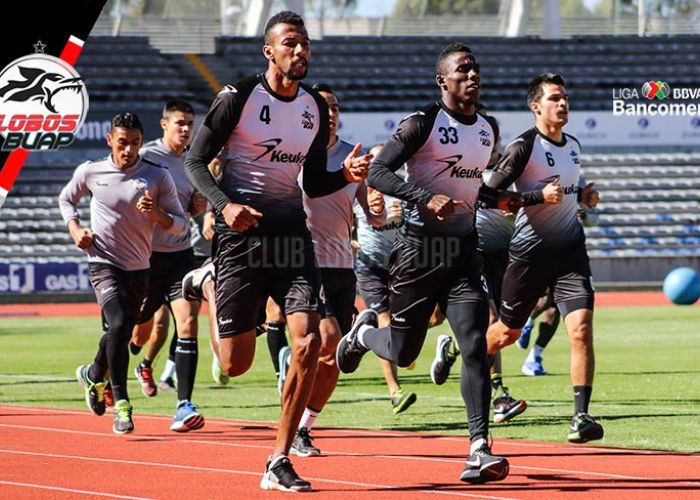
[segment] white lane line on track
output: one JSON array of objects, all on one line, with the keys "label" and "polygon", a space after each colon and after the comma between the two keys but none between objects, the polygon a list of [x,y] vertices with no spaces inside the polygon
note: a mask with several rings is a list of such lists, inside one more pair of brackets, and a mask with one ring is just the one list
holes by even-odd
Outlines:
[{"label": "white lane line on track", "polygon": [[[587,476],[648,482],[659,481],[668,482],[670,479],[663,479],[588,471],[519,465],[510,464],[510,469],[522,469],[540,472],[548,472],[568,474],[578,476],[582,475]],[[326,456],[345,456],[379,458],[393,460],[404,460],[422,462],[455,463],[461,464],[463,460],[426,457],[419,457],[400,455],[390,455],[334,451],[323,451]],[[155,441],[176,441],[182,443],[188,443],[229,447],[269,450],[271,446],[234,443],[227,443],[203,439],[170,438],[147,435],[143,435],[142,437]],[[0,424],[0,427],[17,428],[21,429],[84,435],[123,439],[124,437],[110,433],[83,431],[45,427],[8,424]],[[678,480],[673,483],[693,486],[700,485],[700,481],[686,481]],[[133,435],[136,439],[141,436]]]},{"label": "white lane line on track", "polygon": [[67,488],[57,486],[29,483],[0,480],[0,484],[5,484],[5,485],[22,487],[49,490],[88,495],[109,497],[110,498],[116,498],[132,500],[154,500],[146,497],[139,497],[122,495],[111,493],[107,493],[95,491]]},{"label": "white lane line on track", "polygon": [[[133,465],[144,467],[183,469],[190,471],[196,471],[220,473],[253,476],[261,476],[261,472],[246,471],[231,469],[213,468],[194,465],[184,465],[127,460],[112,459],[47,453],[0,449],[0,453],[54,458],[60,459],[90,461],[106,463]],[[307,477],[307,480],[326,483],[366,488],[401,491],[406,488],[405,486],[377,484],[338,480],[313,477]],[[511,497],[501,497],[471,494],[455,491],[429,490],[413,490],[422,493],[475,498],[485,498],[495,500],[519,500]],[[134,498],[132,497],[120,497],[124,498]]]},{"label": "white lane line on track", "polygon": [[[657,455],[661,453],[667,453],[671,456],[685,455],[690,458],[700,459],[700,454],[682,451],[678,452],[658,450],[648,450],[629,448],[613,448],[601,446],[587,446],[537,442],[520,442],[516,439],[500,438],[495,440],[497,444],[507,446],[535,448],[552,448],[566,450],[617,453],[627,455]],[[325,431],[346,434],[369,436],[404,436],[423,437],[428,436],[438,440],[466,443],[466,438],[420,433],[409,431],[388,431],[369,429],[346,429],[329,427],[325,428],[321,427]],[[58,411],[62,413],[78,415],[93,415],[86,410],[75,410],[60,408],[41,408],[18,405],[0,405],[0,409],[5,408],[17,410],[32,411],[39,413],[48,413]],[[207,418],[206,422],[228,425],[246,425],[267,426],[276,428],[278,422],[240,419],[227,419]],[[171,422],[172,417],[162,415],[140,414],[137,419],[154,420]]]}]

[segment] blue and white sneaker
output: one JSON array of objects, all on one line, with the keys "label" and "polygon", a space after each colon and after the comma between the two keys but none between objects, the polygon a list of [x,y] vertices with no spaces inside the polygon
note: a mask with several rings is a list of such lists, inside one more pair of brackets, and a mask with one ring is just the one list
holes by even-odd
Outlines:
[{"label": "blue and white sneaker", "polygon": [[176,432],[185,432],[202,428],[204,425],[204,417],[198,410],[196,406],[186,399],[178,403],[176,414],[169,429]]},{"label": "blue and white sneaker", "polygon": [[520,336],[517,341],[517,346],[524,350],[528,348],[532,331],[534,327],[534,322],[532,318],[528,318],[526,324],[522,327],[521,331]]},{"label": "blue and white sneaker", "polygon": [[543,376],[548,374],[544,368],[542,362],[542,357],[535,357],[534,360],[529,358],[525,360],[521,368],[522,373],[529,376]]},{"label": "blue and white sneaker", "polygon": [[279,372],[278,381],[278,393],[281,398],[289,367],[292,353],[290,346],[284,346],[280,351],[278,355]]}]

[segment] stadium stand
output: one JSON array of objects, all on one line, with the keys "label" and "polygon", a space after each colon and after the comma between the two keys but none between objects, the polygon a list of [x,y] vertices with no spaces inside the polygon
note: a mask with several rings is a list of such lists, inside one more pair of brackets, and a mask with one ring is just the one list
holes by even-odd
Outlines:
[{"label": "stadium stand", "polygon": [[[580,36],[563,40],[545,40],[533,37],[525,37],[517,39],[463,36],[458,39],[467,41],[477,55],[482,68],[482,101],[492,111],[522,110],[527,84],[532,77],[545,71],[557,72],[565,75],[575,109],[585,109],[589,111],[610,109],[611,88],[634,87],[651,78],[671,81],[678,86],[694,86],[700,76],[700,65],[691,63],[700,59],[697,49],[698,36],[652,37],[641,38],[632,36]],[[409,36],[369,37],[328,36],[320,40],[313,40],[313,60],[308,79],[327,83],[333,87],[346,111],[401,111],[423,105],[438,95],[433,81],[435,57],[444,45],[458,37],[413,37]],[[219,37],[216,42],[216,54],[202,57],[221,82],[227,83],[264,68],[264,59],[260,49],[260,38]],[[652,76],[648,63],[649,59],[655,61]]]},{"label": "stadium stand", "polygon": [[[583,36],[567,40],[475,38],[469,41],[483,64],[484,102],[492,110],[522,110],[526,85],[531,76],[544,70],[562,71],[568,78],[575,109],[610,109],[610,86],[635,86],[649,77],[648,60],[656,61],[653,78],[666,78],[678,84],[698,82],[700,66],[688,63],[700,59],[696,48],[698,37],[638,37]],[[584,176],[601,190],[599,226],[586,229],[592,258],[614,262],[637,257],[700,257],[700,154],[591,154],[583,156]],[[314,62],[308,80],[327,82],[336,89],[345,111],[403,111],[420,106],[437,96],[433,83],[435,55],[451,37],[359,37],[331,36],[314,42]],[[77,68],[88,84],[92,111],[112,114],[125,108],[141,112],[159,113],[166,98],[183,97],[195,102],[198,114],[207,108],[213,95],[210,86],[198,80],[197,72],[182,70],[189,65],[184,55],[164,55],[152,47],[146,37],[104,37],[91,37]],[[69,149],[60,153],[31,155],[3,209],[0,224],[0,263],[79,262],[83,253],[74,247],[61,221],[55,199],[78,163],[105,154],[100,138],[100,150]],[[221,82],[228,82],[265,68],[259,38],[218,37],[215,54],[200,57]]]}]

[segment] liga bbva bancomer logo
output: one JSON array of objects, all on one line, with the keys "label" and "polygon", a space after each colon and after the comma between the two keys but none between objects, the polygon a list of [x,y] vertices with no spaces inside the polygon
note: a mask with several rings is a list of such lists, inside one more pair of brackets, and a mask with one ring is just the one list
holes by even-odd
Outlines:
[{"label": "liga bbva bancomer logo", "polygon": [[647,99],[651,100],[655,98],[661,100],[668,98],[672,94],[668,83],[661,81],[653,82],[655,81],[651,81],[643,84],[642,89],[642,93]]},{"label": "liga bbva bancomer logo", "polygon": [[0,74],[0,132],[4,137],[3,150],[13,150],[20,147],[30,150],[53,150],[68,146],[73,142],[75,134],[86,118],[89,106],[88,95],[82,78],[72,66],[58,58],[47,54],[37,53],[17,59],[4,68]]},{"label": "liga bbva bancomer logo", "polygon": [[613,116],[700,116],[700,87],[695,88],[687,87],[671,87],[667,82],[659,81],[648,81],[642,84],[640,94],[637,88],[613,88]]}]

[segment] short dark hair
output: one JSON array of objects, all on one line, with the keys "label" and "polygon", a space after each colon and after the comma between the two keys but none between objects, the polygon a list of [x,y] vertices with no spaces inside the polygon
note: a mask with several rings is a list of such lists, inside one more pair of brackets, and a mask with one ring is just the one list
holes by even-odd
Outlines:
[{"label": "short dark hair", "polygon": [[167,118],[169,114],[175,112],[179,112],[186,113],[194,115],[195,113],[193,106],[187,101],[182,99],[174,99],[167,101],[163,109],[163,118]]},{"label": "short dark hair", "polygon": [[328,84],[324,83],[317,83],[313,85],[312,84],[312,89],[318,92],[326,92],[324,93],[334,94],[333,90],[331,88]]},{"label": "short dark hair", "polygon": [[267,23],[264,30],[264,39],[265,43],[270,43],[269,35],[269,31],[278,24],[291,24],[303,28],[305,27],[303,19],[299,14],[291,11],[282,11],[272,16]]},{"label": "short dark hair", "polygon": [[124,112],[126,113],[121,113],[113,117],[111,121],[111,126],[112,130],[116,128],[121,128],[134,130],[139,130],[143,135],[143,127],[137,115],[129,112]]},{"label": "short dark hair", "polygon": [[453,42],[444,47],[438,56],[436,63],[435,69],[438,74],[444,74],[443,62],[446,57],[453,53],[460,52],[465,52],[471,54],[472,52],[469,46],[464,43],[460,42]]},{"label": "short dark hair", "polygon": [[527,95],[527,103],[528,105],[541,99],[544,93],[543,88],[544,84],[553,84],[562,86],[566,86],[565,80],[561,75],[554,73],[543,73],[533,79],[530,83]]}]

